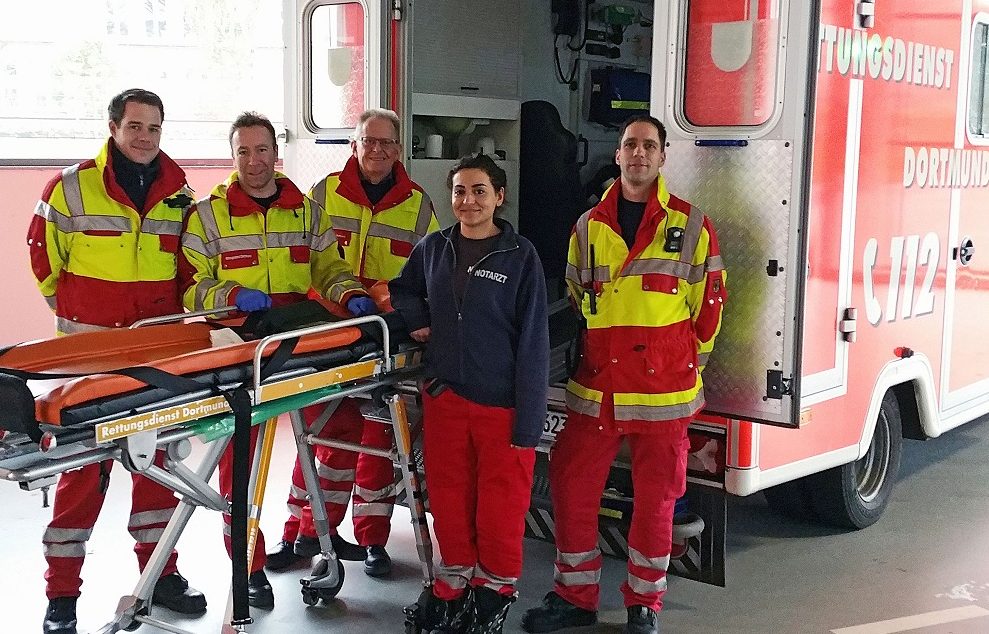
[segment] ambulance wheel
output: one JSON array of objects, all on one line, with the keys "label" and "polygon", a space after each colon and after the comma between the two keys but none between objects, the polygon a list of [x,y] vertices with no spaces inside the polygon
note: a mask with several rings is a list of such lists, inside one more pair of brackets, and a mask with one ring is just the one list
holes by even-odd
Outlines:
[{"label": "ambulance wheel", "polygon": [[866,454],[857,461],[823,472],[814,477],[817,481],[812,493],[815,509],[823,522],[845,528],[860,529],[870,526],[879,519],[889,502],[897,478],[902,450],[902,428],[899,407],[894,393],[890,390],[884,395],[871,442]]}]

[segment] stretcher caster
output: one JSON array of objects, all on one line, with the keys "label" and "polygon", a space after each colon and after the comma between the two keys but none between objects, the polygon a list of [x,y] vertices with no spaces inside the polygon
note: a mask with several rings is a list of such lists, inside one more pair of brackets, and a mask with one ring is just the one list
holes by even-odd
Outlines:
[{"label": "stretcher caster", "polygon": [[303,602],[308,606],[314,606],[321,600],[326,604],[338,594],[343,585],[345,574],[343,563],[334,557],[330,558],[324,555],[315,564],[309,576],[300,579]]}]

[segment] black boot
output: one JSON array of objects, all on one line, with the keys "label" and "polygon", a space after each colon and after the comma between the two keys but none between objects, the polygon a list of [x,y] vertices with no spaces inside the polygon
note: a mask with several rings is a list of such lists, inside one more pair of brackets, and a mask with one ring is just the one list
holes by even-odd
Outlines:
[{"label": "black boot", "polygon": [[321,549],[318,538],[306,536],[299,534],[293,545],[293,550],[294,554],[301,558],[306,558],[311,559],[321,553]]},{"label": "black boot", "polygon": [[43,624],[43,634],[77,634],[76,602],[78,597],[59,597],[50,600]]},{"label": "black boot", "polygon": [[641,605],[639,606],[631,606],[627,608],[628,617],[627,621],[626,634],[659,634],[658,615],[657,611]]},{"label": "black boot", "polygon": [[274,606],[274,601],[273,590],[263,570],[258,570],[248,576],[248,602],[250,606],[262,609],[271,610]]},{"label": "black boot", "polygon": [[510,607],[517,599],[517,594],[503,595],[491,589],[484,587],[476,587],[474,591],[473,622],[468,630],[468,634],[503,634],[503,627]]},{"label": "black boot", "polygon": [[269,551],[266,555],[266,559],[265,568],[272,571],[280,571],[301,563],[307,563],[312,559],[297,555],[294,550],[294,543],[289,541],[281,541],[275,550]]},{"label": "black boot", "polygon": [[522,627],[526,632],[535,633],[543,633],[550,632],[565,628],[591,625],[597,622],[597,612],[583,609],[568,602],[551,590],[544,598],[541,606],[527,610],[522,621]]},{"label": "black boot", "polygon": [[406,615],[406,631],[427,634],[467,634],[473,620],[473,607],[472,594],[469,590],[461,597],[452,601],[447,601],[437,598],[430,587],[426,587],[420,595],[416,603],[405,607],[403,611]]},{"label": "black boot", "polygon": [[387,575],[392,571],[392,562],[384,546],[376,545],[372,545],[367,548],[367,555],[364,561],[364,570],[367,575],[374,577],[379,577]]},{"label": "black boot", "polygon": [[473,594],[469,589],[460,597],[451,601],[440,600],[440,617],[437,626],[429,632],[433,634],[468,634],[473,622]]},{"label": "black boot", "polygon": [[332,545],[338,559],[345,561],[364,561],[367,556],[366,548],[347,541],[338,534],[333,534],[331,538]]},{"label": "black boot", "polygon": [[182,614],[203,614],[207,608],[207,603],[204,595],[199,591],[190,587],[188,581],[176,571],[175,573],[160,577],[154,588],[152,599],[153,604],[164,607]]}]

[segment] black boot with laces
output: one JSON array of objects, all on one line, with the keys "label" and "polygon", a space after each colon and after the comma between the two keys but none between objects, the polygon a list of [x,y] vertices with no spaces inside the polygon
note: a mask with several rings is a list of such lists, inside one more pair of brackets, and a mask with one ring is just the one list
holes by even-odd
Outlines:
[{"label": "black boot with laces", "polygon": [[468,634],[502,634],[505,621],[510,607],[517,599],[517,594],[504,595],[485,587],[476,587],[474,591],[473,622],[468,630]]}]

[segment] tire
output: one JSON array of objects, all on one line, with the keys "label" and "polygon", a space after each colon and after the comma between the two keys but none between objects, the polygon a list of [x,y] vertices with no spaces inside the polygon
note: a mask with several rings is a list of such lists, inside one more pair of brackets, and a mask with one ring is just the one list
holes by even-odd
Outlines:
[{"label": "tire", "polygon": [[859,460],[821,473],[811,477],[816,481],[812,493],[813,506],[822,522],[843,528],[862,529],[874,524],[881,516],[889,502],[896,482],[902,451],[902,427],[899,409],[894,393],[890,390],[884,395],[873,436],[867,453]]},{"label": "tire", "polygon": [[797,480],[786,482],[763,491],[764,496],[771,510],[783,516],[802,521],[815,523],[819,521],[813,502],[811,488],[808,483],[809,478],[802,478]]}]

